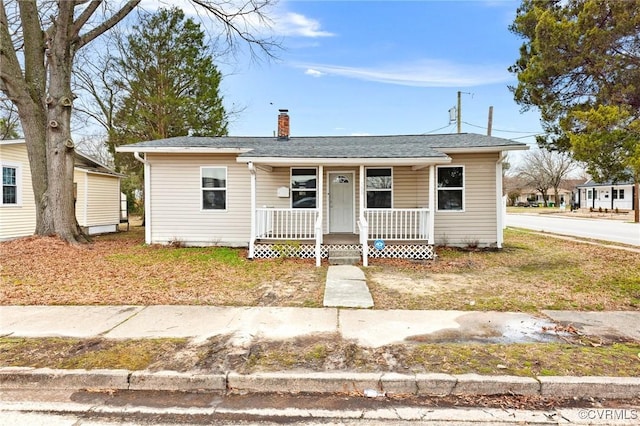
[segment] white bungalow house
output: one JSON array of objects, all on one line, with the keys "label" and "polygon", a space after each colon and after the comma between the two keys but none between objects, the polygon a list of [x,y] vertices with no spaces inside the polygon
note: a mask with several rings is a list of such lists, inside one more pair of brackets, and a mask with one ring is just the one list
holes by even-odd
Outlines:
[{"label": "white bungalow house", "polygon": [[[76,201],[76,217],[80,226],[89,234],[116,232],[120,221],[120,180],[122,176],[88,156],[76,151],[74,173],[74,181]],[[32,185],[32,178],[27,153],[25,140],[0,140],[0,165],[2,169],[2,197],[0,201],[0,241],[33,235],[36,225],[36,209]]]},{"label": "white bungalow house", "polygon": [[249,258],[277,257],[285,248],[291,254],[305,258],[315,258],[317,266],[333,249],[356,249],[366,267],[369,257],[434,258],[434,245],[501,247],[503,239],[502,166],[506,151],[527,149],[525,144],[504,139],[474,134],[310,137],[289,137],[289,115],[282,109],[278,124],[278,137],[176,137],[121,146],[116,151],[133,153],[144,164],[146,244],[166,244],[174,241],[193,246],[220,245],[249,247]]},{"label": "white bungalow house", "polygon": [[631,181],[614,183],[610,182],[597,183],[593,180],[589,180],[582,185],[578,185],[576,190],[578,201],[581,208],[594,209],[601,209],[631,211],[633,210],[633,203],[635,190],[634,185]]}]

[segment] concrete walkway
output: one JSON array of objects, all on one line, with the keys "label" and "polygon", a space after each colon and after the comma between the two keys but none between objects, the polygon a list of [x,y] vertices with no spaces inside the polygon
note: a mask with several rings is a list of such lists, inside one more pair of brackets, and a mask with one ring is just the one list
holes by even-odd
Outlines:
[{"label": "concrete walkway", "polygon": [[372,297],[369,291],[364,273],[360,268],[350,265],[336,265],[328,267],[323,305],[327,307],[359,308],[370,308],[374,306]]}]

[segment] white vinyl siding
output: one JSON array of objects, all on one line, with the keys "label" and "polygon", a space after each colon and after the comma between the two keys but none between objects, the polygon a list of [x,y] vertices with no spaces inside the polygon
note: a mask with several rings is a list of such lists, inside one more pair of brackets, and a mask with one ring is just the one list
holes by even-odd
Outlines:
[{"label": "white vinyl siding", "polygon": [[76,217],[80,226],[89,228],[94,226],[115,225],[119,224],[120,206],[120,188],[119,177],[92,173],[76,169],[74,172],[74,182],[77,186],[76,213]]},{"label": "white vinyl siding", "polygon": [[[235,155],[175,154],[147,154],[151,172],[149,178],[151,200],[150,211],[151,242],[164,244],[175,240],[187,245],[218,245],[247,246],[249,241],[251,213],[250,174],[246,164],[237,162]],[[498,153],[451,155],[453,165],[464,167],[464,211],[446,211],[432,212],[435,216],[435,239],[437,244],[494,246],[497,242],[497,204],[495,198],[495,183],[496,163],[499,159]],[[393,167],[393,208],[423,208],[428,206],[429,167],[413,170],[410,166]],[[278,188],[291,188],[291,168],[299,168],[293,165],[285,167],[275,167],[268,171],[256,167],[256,207],[291,208],[291,190],[288,197],[278,195]],[[227,210],[205,211],[201,210],[201,167],[225,167],[227,171]],[[355,218],[359,216],[359,176],[358,167],[323,167],[323,175],[316,178],[324,180],[323,193],[317,195],[323,198],[323,225],[326,233],[328,212],[327,195],[328,188],[327,177],[328,172],[353,171],[355,194]]]},{"label": "white vinyl siding", "polygon": [[31,177],[26,147],[24,143],[17,144],[4,144],[0,145],[0,164],[15,168],[18,193],[17,196],[17,204],[10,204],[4,205],[0,203],[0,240],[4,240],[31,235],[35,232],[36,212]]},{"label": "white vinyl siding", "polygon": [[464,212],[456,211],[435,211],[435,240],[436,244],[459,246],[475,245],[484,246],[494,246],[497,242],[497,222],[496,183],[496,163],[500,156],[496,153],[488,153],[484,154],[451,154],[452,160],[451,165],[464,166]]},{"label": "white vinyl siding", "polygon": [[[250,175],[246,164],[236,162],[234,155],[204,155],[148,154],[147,159],[150,163],[150,175],[145,176],[151,189],[150,221],[146,225],[151,227],[151,242],[163,244],[173,241],[179,241],[187,245],[203,246],[214,245],[247,246],[250,235]],[[201,167],[225,167],[227,171],[226,210],[202,210]],[[258,186],[264,173],[259,171]],[[275,199],[275,190],[269,194],[271,198]],[[284,181],[288,179],[287,167]]]},{"label": "white vinyl siding", "polygon": [[417,170],[412,170],[410,166],[393,167],[393,206],[400,209],[409,208],[428,208],[428,187],[429,169],[428,167]]}]

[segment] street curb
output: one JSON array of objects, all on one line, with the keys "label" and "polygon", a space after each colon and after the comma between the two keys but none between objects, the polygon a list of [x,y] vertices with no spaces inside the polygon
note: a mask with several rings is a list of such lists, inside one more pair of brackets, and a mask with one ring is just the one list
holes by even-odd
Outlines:
[{"label": "street curb", "polygon": [[553,397],[565,397],[627,399],[640,397],[640,377],[603,377],[545,376],[535,377],[505,376],[485,376],[474,374],[451,375],[442,373],[424,374],[333,372],[270,372],[247,374],[232,372],[217,374],[183,373],[172,371],[78,370],[20,367],[0,367],[0,389],[94,389],[127,390],[200,391],[247,393],[267,393],[272,392],[297,393],[363,393],[367,390],[375,390],[377,395],[409,395],[432,396],[463,395],[498,395],[502,394]]}]

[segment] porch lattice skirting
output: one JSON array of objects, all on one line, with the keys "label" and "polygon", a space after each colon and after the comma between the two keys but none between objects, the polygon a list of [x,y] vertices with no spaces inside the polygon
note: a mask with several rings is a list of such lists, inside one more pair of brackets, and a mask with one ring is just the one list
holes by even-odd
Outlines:
[{"label": "porch lattice skirting", "polygon": [[[368,258],[401,258],[419,260],[432,260],[436,257],[435,250],[433,245],[419,244],[398,244],[396,245],[387,245],[381,250],[377,250],[373,245],[369,245],[368,254]],[[305,259],[311,259],[315,258],[315,244],[267,243],[256,243],[254,246],[254,258],[262,259],[284,257],[295,257]],[[362,253],[362,246],[358,244],[327,244],[321,246],[321,258],[326,259],[330,250],[356,250]]]}]

